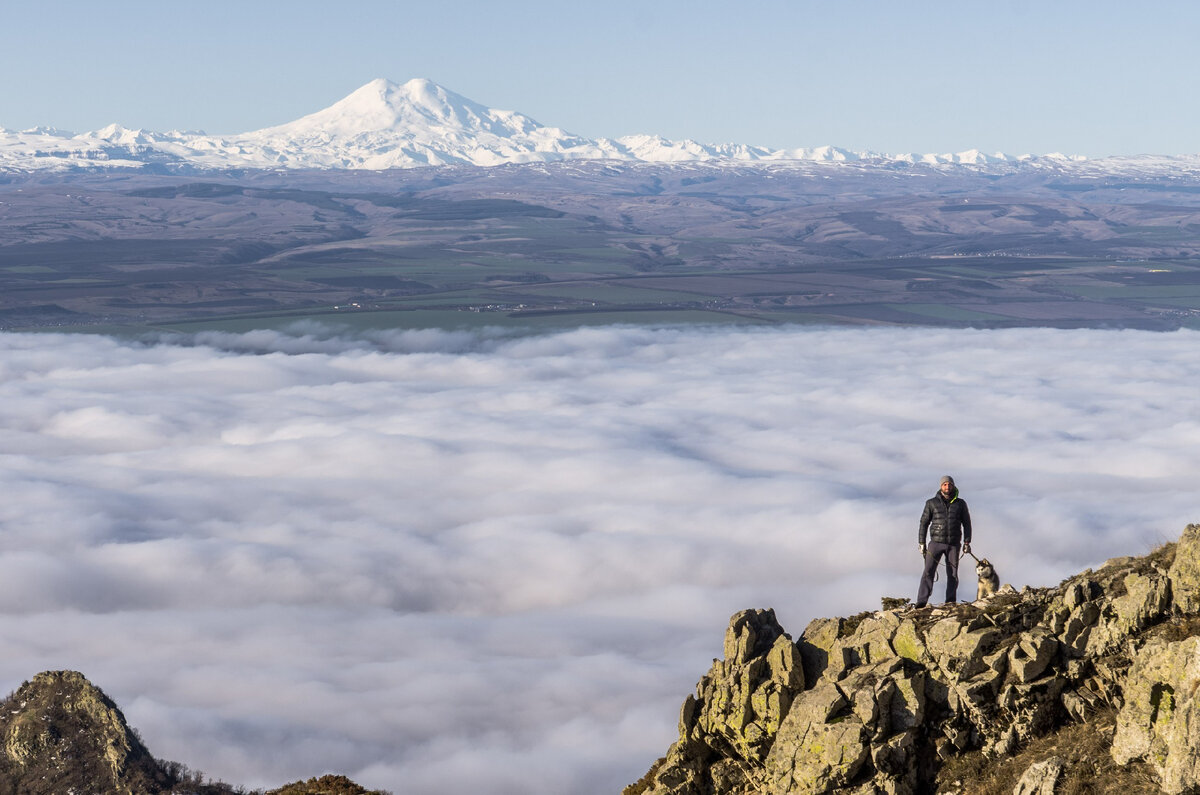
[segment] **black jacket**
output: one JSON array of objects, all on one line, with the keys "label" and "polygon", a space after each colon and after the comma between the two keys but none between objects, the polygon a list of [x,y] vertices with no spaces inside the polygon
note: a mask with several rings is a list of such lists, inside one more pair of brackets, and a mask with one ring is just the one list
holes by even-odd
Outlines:
[{"label": "black jacket", "polygon": [[963,542],[970,543],[972,535],[971,522],[967,505],[964,501],[958,498],[958,491],[955,487],[948,498],[942,496],[940,491],[926,502],[920,521],[918,533],[919,544],[925,545],[927,531],[931,543],[942,543],[956,546]]}]

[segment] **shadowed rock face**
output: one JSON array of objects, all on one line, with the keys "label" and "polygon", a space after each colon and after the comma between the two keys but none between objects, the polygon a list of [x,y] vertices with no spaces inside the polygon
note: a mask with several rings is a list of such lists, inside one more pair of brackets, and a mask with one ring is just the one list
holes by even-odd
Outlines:
[{"label": "shadowed rock face", "polygon": [[[1157,775],[1163,792],[1182,793],[1200,789],[1200,763],[1194,754],[1200,735],[1200,525],[1190,525],[1180,541],[1145,557],[1115,559],[1051,588],[1014,590],[1008,585],[989,601],[921,609],[901,608],[844,619],[818,619],[793,643],[768,609],[735,614],[725,637],[725,661],[716,661],[683,706],[678,740],[642,781],[626,790],[661,795],[775,795],[839,793],[903,795],[934,790],[938,768],[955,756],[977,749],[994,758],[1007,757],[1025,744],[1071,722],[1085,722],[1100,711],[1119,710],[1111,757],[1120,765],[1145,761]],[[1048,760],[1029,770],[1017,788],[1023,792],[1052,791],[1063,769],[1062,760]]]},{"label": "shadowed rock face", "polygon": [[170,782],[168,776],[133,733],[117,706],[80,674],[72,671],[42,672],[20,687],[0,708],[0,737],[4,738],[0,762],[0,792],[29,793],[105,792],[132,795],[162,791]]},{"label": "shadowed rock face", "polygon": [[[204,783],[202,774],[191,772],[178,763],[158,761],[150,754],[114,703],[81,674],[70,670],[39,673],[0,705],[0,795],[237,795],[246,792],[224,783]],[[377,791],[368,791],[344,776],[329,775],[287,785],[266,795],[387,795]]]}]

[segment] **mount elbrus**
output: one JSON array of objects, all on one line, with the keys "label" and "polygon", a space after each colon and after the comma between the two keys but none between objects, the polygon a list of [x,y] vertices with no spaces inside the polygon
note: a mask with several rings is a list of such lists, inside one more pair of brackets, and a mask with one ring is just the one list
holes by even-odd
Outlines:
[{"label": "mount elbrus", "polygon": [[1031,793],[1200,793],[1200,525],[1188,525],[1180,540],[1143,557],[1116,558],[1052,587],[1017,590],[1005,585],[992,597],[975,602],[923,608],[900,607],[856,616],[813,620],[795,642],[777,622],[773,610],[748,610],[734,615],[725,636],[724,653],[682,703],[678,740],[625,795],[877,795]]}]

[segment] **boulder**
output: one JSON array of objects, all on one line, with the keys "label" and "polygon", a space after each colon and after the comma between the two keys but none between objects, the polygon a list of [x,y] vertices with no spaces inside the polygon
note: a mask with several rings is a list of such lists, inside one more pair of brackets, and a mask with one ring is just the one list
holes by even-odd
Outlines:
[{"label": "boulder", "polygon": [[1053,795],[1064,768],[1064,761],[1056,756],[1049,759],[1035,763],[1029,767],[1021,777],[1013,791],[1013,795]]},{"label": "boulder", "polygon": [[1112,756],[1117,763],[1125,764],[1135,759],[1143,759],[1155,769],[1160,777],[1163,792],[1174,793],[1193,792],[1200,787],[1200,758],[1194,751],[1200,744],[1200,700],[1196,692],[1200,676],[1200,637],[1193,636],[1181,641],[1152,640],[1139,650],[1125,679],[1124,704],[1119,713],[1112,748]]}]

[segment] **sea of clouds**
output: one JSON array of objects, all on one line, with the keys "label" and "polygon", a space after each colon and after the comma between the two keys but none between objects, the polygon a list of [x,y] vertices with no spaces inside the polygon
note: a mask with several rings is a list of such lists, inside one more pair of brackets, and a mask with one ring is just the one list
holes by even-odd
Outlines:
[{"label": "sea of clouds", "polygon": [[532,336],[427,331],[348,336],[317,328],[134,341],[84,335],[0,334],[0,685],[10,690],[42,669],[78,669],[115,699],[154,753],[240,785],[265,788],[330,771],[408,795],[614,793],[640,776],[674,739],[679,704],[720,651],[727,618],[740,609],[771,606],[795,638],[812,618],[878,609],[881,596],[914,596],[917,583],[916,519],[942,474],[954,474],[974,517],[976,551],[994,561],[1004,582],[1045,586],[1112,556],[1143,553],[1200,519],[1195,483],[1200,479],[1197,332],[767,328],[755,330],[608,327]]}]

